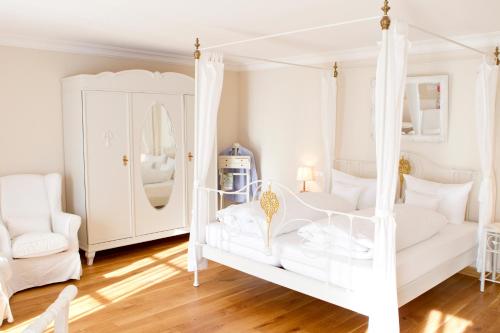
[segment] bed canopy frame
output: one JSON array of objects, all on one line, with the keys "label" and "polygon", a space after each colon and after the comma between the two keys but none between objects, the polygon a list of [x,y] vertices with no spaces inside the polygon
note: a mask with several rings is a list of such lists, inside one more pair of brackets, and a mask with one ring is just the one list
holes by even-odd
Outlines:
[{"label": "bed canopy frame", "polygon": [[[201,52],[222,49],[233,46],[282,37],[303,33],[333,28],[365,22],[375,21],[380,19],[380,25],[383,31],[390,28],[391,20],[388,14],[391,8],[389,4],[388,0],[385,0],[382,8],[383,14],[382,18],[375,16],[339,22],[317,26],[277,33],[235,41],[218,44],[205,47],[201,47],[199,38],[196,38],[194,46],[195,46],[194,58],[199,59]],[[407,23],[409,27],[415,30],[458,46],[484,56],[491,56],[488,53],[427,29],[411,23]],[[240,55],[229,55],[238,58],[280,64],[285,65],[301,67],[313,69],[324,70],[328,68],[283,61],[269,58],[252,57]],[[498,60],[498,54],[494,52],[494,58]],[[498,46],[496,51],[498,53]]]},{"label": "bed canopy frame", "polygon": [[[307,286],[304,280],[288,276],[286,272],[274,271],[270,274],[253,267],[251,262],[243,258],[229,266],[330,302],[369,315],[369,332],[399,332],[395,260],[395,222],[392,214],[398,179],[402,101],[406,76],[406,64],[409,44],[406,32],[407,27],[454,44],[483,56],[483,64],[478,75],[477,92],[478,125],[483,130],[478,136],[483,177],[481,185],[479,224],[481,229],[493,221],[495,200],[493,166],[494,116],[496,83],[500,62],[498,46],[494,52],[496,66],[489,66],[486,60],[490,54],[416,25],[392,22],[388,14],[390,9],[388,0],[384,0],[382,9],[384,15],[352,20],[267,35],[205,47],[201,47],[199,39],[195,40],[195,149],[193,211],[189,249],[189,270],[194,272],[194,286],[199,286],[198,271],[205,268],[207,259],[218,258],[221,263],[231,262],[229,255],[222,252],[202,252],[202,225],[208,221],[208,195],[206,181],[213,145],[224,68],[221,55],[208,54],[208,59],[201,58],[203,52],[223,49],[232,46],[297,34],[381,19],[382,41],[377,64],[375,137],[377,156],[377,191],[376,214],[372,219],[375,224],[375,245],[373,259],[373,267],[376,289],[364,309],[356,308],[345,294],[333,293],[344,300],[334,301],[328,292],[323,293],[318,285]],[[233,57],[299,67],[329,72],[333,79],[336,95],[337,61],[331,68],[258,57],[232,55]],[[270,223],[280,204],[269,184],[261,197],[261,205]],[[281,278],[288,280],[285,284],[279,282]],[[482,235],[481,230],[478,238],[481,243]],[[351,219],[360,217],[352,214]]]}]

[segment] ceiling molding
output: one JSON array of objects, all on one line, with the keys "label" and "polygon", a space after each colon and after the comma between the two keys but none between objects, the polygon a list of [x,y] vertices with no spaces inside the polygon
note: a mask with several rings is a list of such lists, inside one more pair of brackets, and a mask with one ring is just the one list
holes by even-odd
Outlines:
[{"label": "ceiling molding", "polygon": [[[148,60],[180,65],[193,66],[193,59],[191,54],[182,54],[131,48],[124,48],[91,43],[75,42],[60,40],[47,40],[15,35],[0,35],[0,45],[78,54],[85,54],[123,58]],[[375,59],[378,53],[378,48],[376,45],[369,47],[322,53],[311,54],[293,57],[274,59],[278,61],[307,65],[328,64],[334,61],[351,61]],[[463,50],[460,46],[444,41],[433,39],[413,42],[410,51],[410,55],[416,55],[452,52]],[[491,49],[500,44],[500,32],[453,37],[453,39],[462,43],[478,49],[485,50]],[[273,63],[251,62],[243,63],[236,61],[237,57],[232,59],[228,54],[225,69],[235,71],[247,71],[271,69],[287,67],[287,65]]]},{"label": "ceiling molding", "polygon": [[32,38],[24,36],[14,35],[0,35],[0,45],[7,46],[34,49],[68,53],[81,54],[86,54],[113,57],[149,60],[181,65],[188,65],[193,66],[193,60],[192,55],[171,53],[138,49],[126,48],[103,45],[91,43],[74,42],[63,40],[52,40]]},{"label": "ceiling molding", "polygon": [[[378,46],[374,45],[373,47],[360,48],[331,52],[306,55],[298,57],[292,57],[276,59],[274,60],[303,65],[326,64],[330,64],[334,61],[354,61],[375,59],[378,54]],[[433,39],[413,42],[409,52],[410,55],[414,55],[435,54],[468,50],[446,41]],[[489,51],[493,52],[494,47],[500,45],[500,30],[499,32],[462,36],[452,37],[452,39],[485,52]],[[284,67],[287,65],[272,63],[253,62],[239,65],[237,70],[244,71],[263,70]],[[468,51],[473,55],[473,51]]]}]

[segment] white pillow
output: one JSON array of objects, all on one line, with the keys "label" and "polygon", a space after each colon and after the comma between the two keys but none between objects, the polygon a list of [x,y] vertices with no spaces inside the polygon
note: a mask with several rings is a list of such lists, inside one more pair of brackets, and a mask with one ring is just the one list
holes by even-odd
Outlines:
[{"label": "white pillow", "polygon": [[142,178],[143,184],[153,184],[165,182],[169,180],[168,176],[165,171],[160,170],[162,169],[157,169],[155,168],[151,169],[143,168],[142,171]]},{"label": "white pillow", "polygon": [[429,209],[434,211],[438,210],[441,199],[441,197],[428,194],[424,194],[407,189],[405,192],[405,205],[411,205],[417,207]]},{"label": "white pillow", "polygon": [[443,184],[420,179],[409,175],[404,175],[406,187],[408,190],[427,195],[439,196],[441,199],[437,211],[442,214],[448,219],[450,223],[459,224],[464,222],[468,196],[474,182],[463,183],[465,184]]},{"label": "white pillow", "polygon": [[158,168],[160,164],[166,162],[167,157],[165,156],[167,155],[157,155],[145,154],[141,154],[141,162],[148,162],[148,164],[151,164],[153,168]]},{"label": "white pillow", "polygon": [[396,228],[396,251],[399,251],[431,238],[433,236],[443,229],[447,225],[448,220],[444,215],[432,210],[406,205],[395,205],[394,212],[395,212]]},{"label": "white pillow", "polygon": [[353,186],[361,187],[361,193],[358,201],[357,208],[360,209],[370,208],[375,206],[376,194],[376,178],[362,178],[358,177],[333,169],[332,174],[332,189],[336,183],[340,183]]},{"label": "white pillow", "polygon": [[[296,195],[302,200],[308,204],[321,209],[334,211],[341,212],[348,212],[354,210],[353,205],[351,202],[337,195],[323,192],[302,192]],[[293,198],[288,200],[294,202],[294,209],[296,209],[300,212],[302,211],[304,206]],[[319,218],[325,217],[323,212],[318,214],[312,214],[319,216]],[[312,221],[317,219],[313,216],[308,216]],[[291,214],[294,214],[291,208],[290,210]]]},{"label": "white pillow", "polygon": [[[261,237],[267,228],[266,218],[258,200],[247,203],[236,205],[232,205],[217,212],[217,219],[238,232],[242,232],[250,236]],[[294,197],[289,194],[284,193],[285,198],[279,195],[280,207],[276,215],[273,216],[272,225],[273,235],[278,235],[288,233],[294,231],[310,221],[318,220],[327,217],[325,213],[311,209],[301,203]],[[306,203],[316,208],[341,212],[348,212],[352,210],[352,204],[341,198],[332,194],[319,192],[304,192],[296,195]]]},{"label": "white pillow", "polygon": [[351,204],[350,210],[356,210],[363,187],[351,185],[333,181],[332,184],[332,194],[344,199]]},{"label": "white pillow", "polygon": [[172,179],[173,175],[174,175],[175,165],[175,159],[168,157],[166,162],[161,164],[159,169],[163,172],[165,173],[165,178],[168,180]]},{"label": "white pillow", "polygon": [[[395,205],[394,209],[394,213],[396,224],[396,251],[402,250],[430,238],[443,229],[448,222],[445,216],[437,212],[427,209],[405,205]],[[299,229],[298,234],[306,240],[311,242],[315,242],[319,245],[326,246],[326,241],[330,240],[334,240],[336,246],[348,248],[350,243],[350,226],[349,219],[344,216],[336,215],[332,223],[328,223],[328,219],[317,221],[314,228],[310,224]],[[353,218],[352,231],[353,251],[365,251],[374,247],[374,223],[364,219]],[[374,208],[369,208],[355,212],[356,215],[369,217],[375,215]]]},{"label": "white pillow", "polygon": [[27,233],[17,237],[12,240],[12,254],[13,258],[29,258],[45,256],[57,253],[62,252],[68,249],[68,241],[63,235],[49,232],[47,233],[31,232],[33,233]]},{"label": "white pillow", "polygon": [[9,234],[11,238],[17,237],[17,236],[32,232],[51,232],[51,220],[50,216],[40,216],[38,217],[7,217],[5,221]]}]

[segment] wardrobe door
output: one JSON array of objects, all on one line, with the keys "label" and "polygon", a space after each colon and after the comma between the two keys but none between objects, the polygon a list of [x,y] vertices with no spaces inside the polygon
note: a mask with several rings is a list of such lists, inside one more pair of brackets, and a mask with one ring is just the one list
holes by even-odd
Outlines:
[{"label": "wardrobe door", "polygon": [[86,178],[87,212],[88,220],[88,238],[90,244],[94,244],[114,240],[127,238],[133,236],[132,227],[131,196],[131,180],[129,158],[129,94],[119,92],[85,91],[84,96],[84,111]]},{"label": "wardrobe door", "polygon": [[133,93],[133,103],[134,171],[134,191],[135,225],[136,235],[143,235],[183,227],[185,223],[185,166],[184,150],[185,140],[183,100],[181,95],[171,95],[148,93]]}]

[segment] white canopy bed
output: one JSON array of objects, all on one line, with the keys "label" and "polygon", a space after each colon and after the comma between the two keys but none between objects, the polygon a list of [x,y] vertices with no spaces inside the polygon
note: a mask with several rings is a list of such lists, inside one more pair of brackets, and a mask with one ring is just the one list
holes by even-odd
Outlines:
[{"label": "white canopy bed", "polygon": [[[308,198],[306,194],[296,195],[286,187],[274,181],[256,181],[261,190],[260,199],[245,206],[264,223],[256,230],[243,230],[237,220],[245,218],[236,213],[235,228],[223,229],[231,223],[210,223],[210,195],[224,195],[230,193],[206,187],[216,131],[216,120],[222,85],[224,67],[221,54],[200,54],[205,51],[256,40],[292,34],[298,31],[273,35],[201,49],[197,38],[195,51],[196,75],[195,150],[193,216],[189,246],[189,270],[195,273],[194,285],[199,286],[198,273],[205,268],[208,259],[280,285],[369,316],[369,332],[399,332],[398,308],[472,263],[476,255],[477,235],[481,243],[483,227],[493,221],[494,188],[492,149],[481,149],[482,173],[479,210],[475,199],[467,200],[471,186],[471,196],[477,195],[478,177],[474,172],[444,169],[409,153],[400,154],[402,112],[408,48],[407,25],[403,22],[391,22],[388,15],[389,6],[385,0],[381,22],[382,40],[377,65],[375,95],[375,124],[376,162],[336,161],[336,169],[355,168],[371,171],[376,174],[373,209],[356,211],[344,209],[342,197],[332,195],[329,204],[324,204],[327,197]],[[396,238],[395,201],[398,185],[402,188],[404,175],[410,174],[445,183],[457,183],[470,182],[466,194],[467,220],[479,221],[479,229],[475,223],[450,224],[423,238],[410,241],[404,249]],[[337,69],[335,64],[334,72],[322,77],[321,105],[322,131],[325,148],[325,190],[330,193],[335,135]],[[491,148],[494,138],[490,118],[494,113],[494,96],[497,66],[488,65],[486,56],[478,77],[477,108],[480,129],[488,128],[487,135],[479,135],[479,146]],[[324,248],[319,251],[306,251],[296,232],[283,232],[287,229],[307,231],[306,225],[323,228],[317,235],[326,239]],[[360,237],[367,234],[357,229],[360,225],[371,235],[370,244],[360,249]],[[318,29],[373,20],[369,18],[313,28]],[[403,226],[401,208],[397,205],[398,225]],[[321,70],[324,74],[325,68],[307,65],[297,65]],[[299,227],[291,228],[296,221],[305,222]],[[257,240],[249,236],[252,232],[261,235]],[[343,254],[338,252],[341,242]],[[411,26],[425,32],[422,28]]]}]

